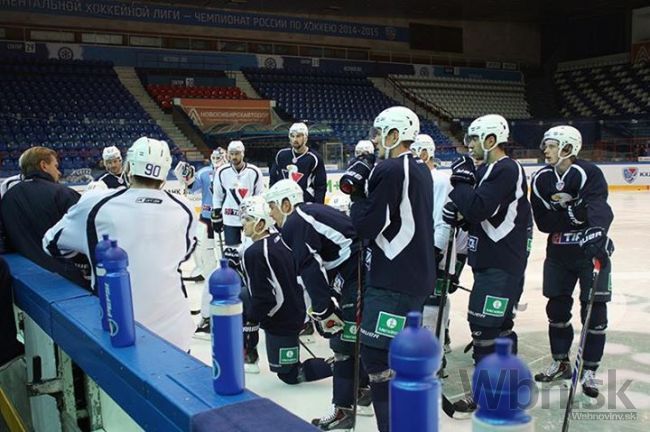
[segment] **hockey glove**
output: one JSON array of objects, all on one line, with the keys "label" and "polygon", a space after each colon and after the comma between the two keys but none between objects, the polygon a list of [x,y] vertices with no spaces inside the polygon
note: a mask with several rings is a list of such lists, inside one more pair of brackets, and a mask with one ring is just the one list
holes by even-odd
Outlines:
[{"label": "hockey glove", "polygon": [[610,238],[606,234],[603,228],[599,227],[590,227],[582,231],[582,237],[580,241],[580,245],[586,257],[590,259],[598,259],[604,268],[607,265],[609,258],[614,251],[614,245]]},{"label": "hockey glove", "polygon": [[188,163],[183,161],[179,161],[177,165],[174,169],[174,173],[178,180],[187,186],[191,185],[194,181],[195,173],[195,168]]},{"label": "hockey glove", "polygon": [[476,182],[476,169],[473,161],[468,155],[463,155],[452,163],[451,167],[452,173],[450,177],[450,181],[453,187],[460,183],[466,183],[473,187]]},{"label": "hockey glove", "polygon": [[581,199],[578,200],[568,205],[567,209],[567,213],[570,220],[571,225],[576,226],[580,226],[584,224],[587,220],[587,204]]},{"label": "hockey glove", "polygon": [[463,218],[458,209],[456,205],[451,201],[447,202],[443,208],[442,215],[443,221],[452,227],[461,227],[464,223]]},{"label": "hockey glove", "polygon": [[222,210],[220,209],[213,209],[211,214],[211,218],[213,230],[217,233],[219,233],[223,232],[224,226],[223,221]]},{"label": "hockey glove", "polygon": [[342,332],[344,328],[344,322],[340,311],[332,302],[329,307],[324,312],[315,312],[310,307],[307,312],[310,317],[314,320],[316,325],[320,327],[319,331],[325,338],[330,338]]},{"label": "hockey glove", "polygon": [[362,155],[352,160],[347,170],[340,179],[339,188],[343,193],[356,197],[361,197],[365,196],[365,185],[375,162],[375,158],[374,154],[365,154],[367,155]]}]

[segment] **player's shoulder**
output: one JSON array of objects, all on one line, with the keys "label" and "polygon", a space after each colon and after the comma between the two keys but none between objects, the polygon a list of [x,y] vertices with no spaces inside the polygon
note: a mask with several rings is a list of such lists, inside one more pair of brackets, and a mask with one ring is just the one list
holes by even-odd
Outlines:
[{"label": "player's shoulder", "polygon": [[308,148],[308,153],[319,160],[323,159],[322,158],[321,154],[318,151],[311,147]]},{"label": "player's shoulder", "polygon": [[216,170],[217,177],[221,175],[228,170],[231,169],[231,165],[229,163],[221,166]]},{"label": "player's shoulder", "polygon": [[259,175],[260,173],[261,175],[261,169],[257,166],[254,164],[248,163],[247,161],[245,169],[250,170],[254,172]]},{"label": "player's shoulder", "polygon": [[589,161],[582,159],[576,159],[571,166],[576,168],[581,169],[588,174],[593,173],[602,173],[602,171],[600,167],[596,164],[590,161]]},{"label": "player's shoulder", "polygon": [[287,147],[279,150],[276,154],[276,161],[283,160],[281,159],[288,158],[292,158],[291,147]]},{"label": "player's shoulder", "polygon": [[110,174],[109,172],[105,172],[99,175],[95,178],[95,181],[104,181],[105,177],[106,179]]},{"label": "player's shoulder", "polygon": [[209,174],[213,169],[212,167],[208,165],[209,166],[205,166],[199,169],[197,173],[198,176]]}]

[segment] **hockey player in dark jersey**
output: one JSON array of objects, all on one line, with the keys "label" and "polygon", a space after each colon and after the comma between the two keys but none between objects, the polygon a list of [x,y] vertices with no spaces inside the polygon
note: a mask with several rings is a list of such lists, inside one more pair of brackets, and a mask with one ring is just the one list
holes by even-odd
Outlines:
[{"label": "hockey player in dark jersey", "polygon": [[422,311],[425,300],[433,292],[436,276],[434,261],[433,186],[431,173],[423,161],[413,155],[409,148],[419,132],[419,120],[416,114],[406,107],[391,107],[379,114],[373,124],[379,131],[377,142],[380,156],[386,159],[377,164],[370,173],[366,188],[356,188],[352,196],[351,218],[360,238],[370,240],[370,267],[366,282],[361,329],[361,356],[369,377],[378,430],[384,432],[389,430],[389,411],[388,388],[392,375],[388,362],[389,344],[404,326],[407,313],[411,311]]},{"label": "hockey player in dark jersey", "polygon": [[[473,288],[469,298],[468,319],[472,336],[473,357],[475,364],[494,351],[496,337],[507,337],[513,341],[513,352],[517,353],[517,335],[514,329],[514,311],[522,293],[525,267],[527,263],[528,228],[531,210],[527,195],[526,175],[520,164],[506,155],[504,145],[508,141],[509,131],[508,123],[502,116],[493,114],[477,118],[469,126],[465,141],[473,158],[483,162],[477,169],[469,156],[463,156],[452,163],[450,202],[443,209],[443,219],[451,225],[459,226],[459,218],[468,228],[468,264],[472,267],[474,278]],[[474,410],[477,406],[469,395],[466,400],[459,400],[454,404],[456,411],[465,412]]]},{"label": "hockey player in dark jersey", "polygon": [[289,132],[290,147],[278,151],[270,170],[270,187],[282,179],[291,179],[298,183],[303,190],[305,202],[324,203],[327,186],[326,170],[321,155],[313,149],[307,146],[308,136],[308,127],[303,123],[295,123],[290,127]]},{"label": "hockey player in dark jersey", "polygon": [[[281,229],[282,237],[291,250],[297,272],[306,288],[312,304],[309,314],[320,326],[324,335],[330,339],[330,347],[334,352],[333,399],[334,409],[332,413],[311,422],[322,430],[349,429],[355,421],[352,415],[354,398],[354,349],[356,337],[356,306],[362,282],[357,279],[363,275],[360,260],[361,246],[349,217],[337,210],[323,204],[303,202],[303,191],[297,183],[285,178],[273,185],[265,195],[266,200],[270,205],[272,217]],[[359,386],[360,392],[357,403],[361,406],[370,404],[370,392],[367,387],[367,374],[361,369]],[[330,285],[338,277],[342,279],[340,293],[335,293]],[[339,296],[338,305],[331,298]],[[359,409],[359,414],[368,413]]]},{"label": "hockey player in dark jersey", "polygon": [[120,150],[115,146],[110,146],[103,149],[102,156],[103,162],[107,172],[98,177],[95,181],[104,183],[108,189],[116,189],[122,187],[129,187],[128,180],[123,167],[123,159]]},{"label": "hockey player in dark jersey", "polygon": [[[571,323],[572,295],[577,281],[580,285],[581,319],[584,323],[587,304],[592,283],[593,258],[601,261],[601,271],[587,334],[586,343],[583,354],[584,366],[581,381],[584,393],[591,397],[598,397],[598,389],[595,374],[603,354],[607,324],[607,304],[611,299],[611,288],[610,281],[611,267],[609,256],[614,248],[606,235],[613,220],[613,213],[607,202],[608,186],[602,172],[595,164],[577,158],[582,145],[582,137],[578,130],[570,126],[556,126],[545,132],[541,146],[548,164],[533,176],[531,200],[535,221],[541,232],[549,233],[543,275],[543,295],[548,298],[546,311],[549,322],[549,335],[551,352],[553,360],[548,368],[535,376],[536,381],[546,382],[562,379],[571,379],[572,375],[569,353],[573,338],[573,329]],[[590,238],[581,247],[579,242],[586,237]]]},{"label": "hockey player in dark jersey", "polygon": [[243,266],[247,281],[245,289],[244,302],[245,331],[249,329],[248,342],[246,347],[248,356],[257,356],[257,332],[250,332],[260,325],[266,334],[266,349],[270,369],[285,383],[292,384],[323,379],[332,376],[332,366],[322,358],[311,358],[301,363],[298,335],[304,321],[305,311],[302,288],[298,285],[292,253],[277,232],[270,233],[273,222],[268,205],[261,196],[249,196],[241,202],[240,213],[244,234],[255,242],[244,251]]}]

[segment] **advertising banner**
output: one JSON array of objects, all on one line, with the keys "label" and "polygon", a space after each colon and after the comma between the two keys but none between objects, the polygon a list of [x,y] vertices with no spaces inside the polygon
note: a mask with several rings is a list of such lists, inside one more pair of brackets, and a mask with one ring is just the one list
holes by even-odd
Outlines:
[{"label": "advertising banner", "polygon": [[202,99],[178,98],[174,100],[175,104],[181,107],[197,126],[204,131],[217,124],[230,123],[251,123],[267,125],[271,124],[271,100],[247,100],[225,99]]}]

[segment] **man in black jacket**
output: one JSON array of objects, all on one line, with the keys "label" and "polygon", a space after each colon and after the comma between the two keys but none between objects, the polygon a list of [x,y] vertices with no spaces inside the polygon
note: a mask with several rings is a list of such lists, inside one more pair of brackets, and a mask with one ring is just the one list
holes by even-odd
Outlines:
[{"label": "man in black jacket", "polygon": [[89,287],[89,280],[84,276],[90,273],[87,260],[81,255],[64,259],[54,258],[46,254],[42,248],[42,239],[46,231],[60,220],[70,207],[77,203],[80,197],[79,193],[66,186],[57,183],[62,175],[58,168],[58,158],[54,150],[39,146],[28,149],[21,157],[21,168],[25,179],[7,191],[0,203],[0,213],[8,242],[8,249],[16,251],[45,269],[59,274],[84,287]]}]

